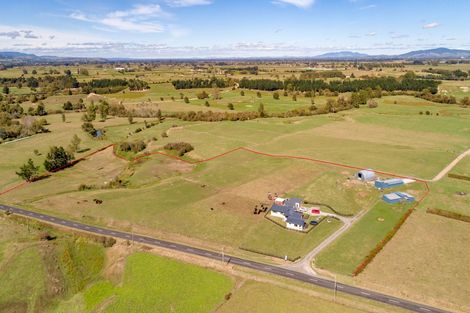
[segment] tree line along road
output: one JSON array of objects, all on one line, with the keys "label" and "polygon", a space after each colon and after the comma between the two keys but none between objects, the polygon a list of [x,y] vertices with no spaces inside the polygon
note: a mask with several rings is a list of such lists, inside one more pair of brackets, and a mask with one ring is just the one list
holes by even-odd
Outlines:
[{"label": "tree line along road", "polygon": [[337,291],[377,301],[416,312],[425,313],[447,313],[449,312],[437,308],[364,289],[340,283],[288,269],[236,257],[198,248],[131,233],[89,225],[48,215],[5,205],[0,205],[0,210],[10,213],[34,219],[80,231],[84,231],[99,235],[134,241],[147,245],[161,247],[195,255],[228,263],[284,277]]}]

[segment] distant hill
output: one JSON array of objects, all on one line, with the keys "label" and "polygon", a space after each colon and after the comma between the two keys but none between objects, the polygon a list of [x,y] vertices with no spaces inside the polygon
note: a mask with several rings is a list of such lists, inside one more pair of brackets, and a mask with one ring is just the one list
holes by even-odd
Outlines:
[{"label": "distant hill", "polygon": [[436,49],[421,50],[413,51],[406,53],[398,55],[370,55],[356,52],[348,51],[344,51],[327,53],[319,55],[314,57],[315,59],[324,60],[376,60],[399,59],[459,59],[463,58],[467,59],[470,58],[470,50],[465,50],[442,48],[434,48]]},{"label": "distant hill", "polygon": [[334,60],[346,60],[363,59],[367,59],[372,57],[371,55],[356,52],[348,51],[342,51],[338,52],[333,52],[322,54],[314,57],[317,59]]},{"label": "distant hill", "polygon": [[[397,55],[372,55],[350,51],[331,52],[311,57],[299,57],[295,59],[304,59],[306,58],[318,60],[345,61],[353,61],[389,60],[412,60],[441,59],[445,60],[452,59],[470,59],[470,50],[465,50],[442,48],[434,48],[436,49],[419,50]],[[19,65],[24,64],[61,63],[66,64],[71,62],[76,63],[97,63],[123,61],[138,61],[138,58],[115,58],[111,57],[107,58],[66,57],[46,56],[38,56],[34,54],[29,54],[25,53],[8,51],[4,52],[0,51],[0,63],[9,64],[15,64]],[[275,58],[265,57],[267,58],[258,58],[259,60],[270,59],[277,59]],[[225,58],[228,60],[234,59],[232,58]],[[289,57],[284,58],[289,60]],[[159,60],[157,58],[153,60]]]},{"label": "distant hill", "polygon": [[18,52],[14,52],[6,51],[4,52],[0,51],[0,59],[37,59],[41,58],[33,54],[29,54]]},{"label": "distant hill", "polygon": [[466,58],[470,58],[470,50],[449,49],[447,48],[435,48],[437,49],[420,50],[416,51],[412,51],[398,56],[399,58],[410,59],[453,59]]}]

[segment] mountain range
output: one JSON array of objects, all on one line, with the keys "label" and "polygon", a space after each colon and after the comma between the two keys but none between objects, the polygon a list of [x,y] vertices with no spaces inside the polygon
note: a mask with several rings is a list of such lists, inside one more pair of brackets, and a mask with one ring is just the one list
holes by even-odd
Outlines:
[{"label": "mountain range", "polygon": [[[349,51],[332,52],[305,58],[317,60],[356,60],[360,61],[375,60],[415,60],[438,59],[470,59],[470,50],[466,50],[442,48],[436,48],[434,49],[420,50],[412,51],[407,53],[395,55],[372,55]],[[100,62],[123,60],[125,60],[120,58],[88,58],[45,56],[38,56],[34,54],[29,54],[18,52],[0,52],[0,61],[20,62],[80,62],[84,61],[89,62],[95,61]],[[128,61],[132,59],[124,59]]]},{"label": "mountain range", "polygon": [[402,59],[409,60],[441,59],[470,59],[470,50],[465,50],[442,48],[436,48],[434,49],[420,50],[412,51],[407,53],[395,55],[371,55],[348,51],[335,52],[327,53],[314,57],[315,59],[326,60],[394,60],[398,60]]}]

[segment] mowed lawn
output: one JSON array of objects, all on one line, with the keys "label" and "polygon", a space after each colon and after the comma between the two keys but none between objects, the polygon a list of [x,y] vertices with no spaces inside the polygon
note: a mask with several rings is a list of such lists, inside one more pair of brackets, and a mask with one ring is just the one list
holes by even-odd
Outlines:
[{"label": "mowed lawn", "polygon": [[219,313],[243,313],[247,312],[254,313],[291,312],[320,313],[340,312],[349,313],[358,313],[363,311],[358,309],[317,298],[311,296],[278,286],[254,281],[247,281],[236,291],[231,299],[220,307],[216,312]]},{"label": "mowed lawn", "polygon": [[104,312],[178,312],[197,313],[212,312],[216,306],[224,302],[224,296],[230,292],[234,285],[232,278],[208,269],[153,255],[142,253],[136,253],[127,257],[122,284],[114,287],[111,283],[101,282],[87,290],[84,294],[85,301],[89,310],[107,301],[102,307]]},{"label": "mowed lawn", "polygon": [[416,301],[444,308],[454,312],[470,312],[469,298],[470,290],[470,272],[468,268],[468,261],[470,254],[470,239],[469,224],[467,223],[426,213],[423,209],[413,213],[397,234],[385,247],[382,251],[357,279],[359,283],[367,287],[400,297],[410,298]]},{"label": "mowed lawn", "polygon": [[314,266],[324,269],[346,275],[351,275],[354,270],[368,254],[386,235],[394,226],[405,212],[409,205],[402,204],[390,205],[380,200],[372,209],[368,212],[345,233],[319,254],[314,262]]}]

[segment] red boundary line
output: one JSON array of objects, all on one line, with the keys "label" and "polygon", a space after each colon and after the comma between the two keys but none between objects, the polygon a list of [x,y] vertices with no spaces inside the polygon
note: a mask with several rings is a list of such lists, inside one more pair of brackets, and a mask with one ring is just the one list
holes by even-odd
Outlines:
[{"label": "red boundary line", "polygon": [[[73,161],[62,167],[53,171],[54,173],[72,166],[81,161],[89,157],[110,147],[113,147],[113,155],[123,160],[130,162],[134,162],[153,155],[160,155],[190,164],[198,164],[208,162],[238,151],[244,151],[259,155],[276,158],[280,158],[301,160],[313,162],[325,165],[333,166],[357,170],[361,170],[366,169],[361,167],[343,164],[335,162],[323,160],[302,156],[296,156],[277,154],[272,154],[258,151],[244,147],[238,147],[225,152],[206,159],[193,161],[184,159],[177,156],[158,151],[146,153],[135,157],[129,160],[115,153],[115,148],[116,144],[110,144],[78,159]],[[425,190],[423,195],[414,204],[408,211],[411,212],[427,197],[430,192],[428,183],[424,180],[382,171],[373,170],[377,173],[394,177],[405,178],[409,178],[424,184]],[[23,182],[4,191],[0,192],[0,196],[8,193],[16,189],[20,188],[29,184],[29,182]],[[360,272],[364,270],[367,265],[377,256],[375,255],[369,259],[365,265],[362,265],[366,260],[368,256],[357,266],[364,266]],[[379,250],[380,252],[391,239],[390,237],[385,243],[379,242],[376,247],[383,245]],[[412,213],[406,215],[405,220],[401,223],[404,224],[411,214]],[[51,172],[48,172],[44,175],[51,175]],[[397,229],[393,235],[398,231]]]},{"label": "red boundary line", "polygon": [[[244,151],[259,155],[276,158],[294,159],[308,161],[326,165],[358,170],[362,170],[367,168],[343,164],[335,162],[318,159],[302,156],[297,156],[278,154],[274,154],[257,151],[246,147],[238,147],[225,152],[206,159],[198,160],[195,161],[187,160],[177,156],[158,151],[146,153],[135,157],[130,160],[115,153],[113,148],[113,153],[116,157],[129,162],[133,162],[154,155],[160,155],[178,160],[190,164],[198,164],[208,162],[238,151]],[[117,144],[109,144],[78,159],[74,160],[66,165],[54,170],[55,171],[47,172],[43,175],[49,175],[72,166],[110,147],[114,148]],[[373,170],[377,173],[394,177],[405,178],[409,178],[425,184],[426,192],[424,196],[417,202],[419,203],[429,192],[429,186],[425,180],[378,170]],[[3,195],[28,184],[30,182],[24,182],[0,192],[0,196]]]},{"label": "red boundary line", "polygon": [[[77,159],[72,161],[65,165],[52,171],[47,171],[35,180],[40,180],[41,178],[49,176],[57,172],[72,166],[84,160],[89,157],[94,155],[112,146],[114,146],[114,144],[110,144],[108,145],[103,147]],[[14,190],[22,187],[27,185],[32,182],[30,182],[26,181],[0,192],[0,196],[1,196],[10,192]]]}]

